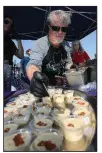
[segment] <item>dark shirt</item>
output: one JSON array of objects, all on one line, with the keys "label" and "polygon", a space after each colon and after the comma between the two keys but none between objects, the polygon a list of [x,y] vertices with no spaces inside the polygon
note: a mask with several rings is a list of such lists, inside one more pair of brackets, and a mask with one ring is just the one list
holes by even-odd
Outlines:
[{"label": "dark shirt", "polygon": [[9,38],[4,38],[4,60],[8,60],[9,61],[9,65],[13,65],[13,54],[14,56],[17,49],[13,41]]},{"label": "dark shirt", "polygon": [[57,75],[62,76],[62,75],[65,70],[65,66],[67,57],[67,53],[63,47],[62,45],[58,48],[54,48],[54,47],[50,45],[49,49],[47,54],[43,60],[42,65],[42,72],[46,74],[48,76],[50,83],[50,84],[55,85],[55,75]]}]

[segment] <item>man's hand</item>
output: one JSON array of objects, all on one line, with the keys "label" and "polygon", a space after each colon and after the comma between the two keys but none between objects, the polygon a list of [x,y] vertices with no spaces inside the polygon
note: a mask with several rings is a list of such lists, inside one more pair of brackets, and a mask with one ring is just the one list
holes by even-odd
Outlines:
[{"label": "man's hand", "polygon": [[48,96],[47,92],[46,91],[44,85],[43,87],[43,82],[47,87],[49,82],[49,81],[47,76],[44,74],[40,72],[37,71],[35,72],[34,73],[30,83],[30,89],[31,93],[38,97],[43,97]]}]

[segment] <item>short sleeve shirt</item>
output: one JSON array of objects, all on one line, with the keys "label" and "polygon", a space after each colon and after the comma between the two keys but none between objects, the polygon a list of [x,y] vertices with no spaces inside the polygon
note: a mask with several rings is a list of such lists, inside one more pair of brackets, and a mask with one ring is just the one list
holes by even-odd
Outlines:
[{"label": "short sleeve shirt", "polygon": [[75,51],[72,55],[72,57],[73,63],[78,64],[82,63],[90,59],[89,55],[85,52],[87,51],[82,52],[78,51]]}]

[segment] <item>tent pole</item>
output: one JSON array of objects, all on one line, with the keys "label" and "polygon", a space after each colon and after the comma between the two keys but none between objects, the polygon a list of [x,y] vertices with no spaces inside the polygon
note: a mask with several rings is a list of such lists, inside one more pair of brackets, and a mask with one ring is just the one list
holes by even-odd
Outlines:
[{"label": "tent pole", "polygon": [[90,18],[85,15],[82,14],[77,11],[74,10],[69,7],[64,7],[70,10],[71,11],[73,11],[78,14],[94,22],[96,22],[96,21]]},{"label": "tent pole", "polygon": [[37,7],[33,6],[31,7],[38,9],[42,11],[49,12],[47,10]]},{"label": "tent pole", "polygon": [[87,28],[88,29],[84,31],[84,33],[80,36],[80,40],[81,38],[90,28],[93,24],[94,22]]}]

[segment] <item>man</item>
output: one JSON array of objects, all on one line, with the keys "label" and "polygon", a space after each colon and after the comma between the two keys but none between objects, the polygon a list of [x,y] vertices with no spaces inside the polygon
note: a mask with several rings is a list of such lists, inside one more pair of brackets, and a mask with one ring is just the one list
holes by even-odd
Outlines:
[{"label": "man", "polygon": [[18,48],[17,50],[17,48],[11,38],[12,38],[12,34],[14,29],[14,23],[12,17],[8,16],[5,16],[4,19],[4,63],[6,64],[13,65],[13,55],[14,55],[21,59],[24,57],[24,52],[23,47],[21,41],[22,40],[17,40]]},{"label": "man", "polygon": [[32,49],[28,49],[27,51],[26,49],[26,54],[29,56],[24,56],[23,60],[22,58],[20,62],[22,75],[22,79],[28,84],[30,84],[30,83],[26,75],[26,68],[27,64],[30,60],[30,56],[32,51],[30,50]]},{"label": "man", "polygon": [[21,67],[21,69],[23,76],[26,76],[26,68],[27,64],[30,60],[31,49],[27,49],[29,50],[26,50],[26,55],[27,55],[29,56],[25,56],[23,57],[25,58],[21,59],[20,63]]},{"label": "man", "polygon": [[[51,85],[55,85],[55,76],[58,75],[62,75],[65,69],[65,68],[66,62],[67,64],[66,68],[67,67],[69,69],[72,64],[72,60],[70,54],[70,49],[68,44],[64,39],[66,35],[67,29],[69,25],[71,22],[70,18],[71,14],[69,14],[61,10],[57,10],[49,13],[47,18],[47,22],[49,30],[48,35],[37,40],[35,44],[35,46],[32,50],[31,59],[27,66],[27,75],[29,79],[30,81],[31,79],[31,92],[37,96],[45,96],[44,87],[42,83],[42,80],[47,86],[48,82],[47,76],[49,79],[50,86]],[[41,72],[42,70],[42,74]]]},{"label": "man", "polygon": [[95,53],[94,58],[97,59],[97,53]]}]

